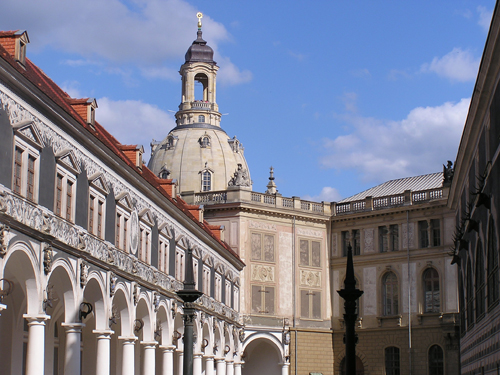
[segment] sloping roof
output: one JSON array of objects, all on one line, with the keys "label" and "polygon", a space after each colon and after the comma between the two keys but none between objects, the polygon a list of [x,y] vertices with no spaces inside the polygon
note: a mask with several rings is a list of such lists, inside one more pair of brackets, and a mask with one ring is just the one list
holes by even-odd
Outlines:
[{"label": "sloping roof", "polygon": [[379,197],[402,194],[405,190],[418,191],[436,189],[442,187],[443,177],[443,172],[439,172],[435,173],[423,175],[392,180],[391,180],[347,198],[341,200],[337,203],[340,203],[363,200],[367,197]]},{"label": "sloping roof", "polygon": [[[75,110],[71,105],[84,99],[73,99],[53,81],[38,67],[27,58],[24,67],[21,67],[0,43],[0,56],[51,100],[66,112],[84,128],[102,142],[103,146],[108,148],[144,179],[145,183],[148,183],[160,192],[165,198],[171,202],[181,211],[192,220],[205,232],[223,247],[235,258],[240,262],[243,263],[239,255],[234,252],[228,244],[220,240],[206,224],[201,222],[189,211],[188,206],[180,197],[173,197],[168,194],[161,187],[159,178],[150,170],[144,164],[140,170],[123,152],[121,143],[114,137],[100,124],[96,121],[92,128]],[[4,37],[13,35],[18,31],[10,31],[6,32],[0,32],[0,37]]]}]

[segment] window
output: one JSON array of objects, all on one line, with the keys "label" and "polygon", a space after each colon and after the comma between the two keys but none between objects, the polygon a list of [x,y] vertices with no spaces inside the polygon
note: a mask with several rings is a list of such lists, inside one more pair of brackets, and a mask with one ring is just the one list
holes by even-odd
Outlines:
[{"label": "window", "polygon": [[175,278],[179,281],[183,282],[184,280],[185,275],[184,259],[185,253],[183,249],[177,248],[176,247],[175,264]]},{"label": "window", "polygon": [[398,301],[399,299],[399,288],[398,281],[396,275],[392,272],[388,272],[383,276],[382,283],[382,292],[383,314],[385,316],[389,316],[398,315],[399,311]]},{"label": "window", "polygon": [[225,284],[225,300],[224,302],[226,305],[231,307],[231,283],[230,281],[226,279]]},{"label": "window", "polygon": [[440,298],[439,277],[438,272],[434,268],[430,268],[425,271],[423,275],[424,291],[424,313],[436,313],[440,312]]},{"label": "window", "polygon": [[220,273],[216,272],[215,271],[214,284],[214,299],[218,301],[221,301],[222,287],[222,276]]},{"label": "window", "polygon": [[198,259],[194,257],[194,253],[192,257],[193,269],[193,276],[195,284],[195,287],[198,291],[199,289],[199,269],[198,267],[199,261]]},{"label": "window", "polygon": [[171,173],[170,170],[167,169],[166,164],[161,170],[159,174],[159,178],[162,179],[168,179]]},{"label": "window", "polygon": [[300,266],[304,266],[321,267],[321,242],[316,241],[301,239],[300,242]]},{"label": "window", "polygon": [[158,260],[158,264],[159,270],[165,273],[169,273],[169,246],[170,242],[165,229],[164,229],[160,231],[159,236],[159,245],[158,247],[159,251],[158,255],[159,259]]},{"label": "window", "polygon": [[201,180],[202,190],[203,192],[212,190],[211,186],[211,176],[212,178],[210,171],[206,170],[202,172],[202,182]]},{"label": "window", "polygon": [[76,182],[75,177],[65,170],[59,166],[57,167],[56,178],[55,207],[54,213],[59,216],[69,221],[74,221],[74,211],[76,194]]},{"label": "window", "polygon": [[205,135],[199,139],[200,147],[205,148],[210,147],[210,138],[206,135]]},{"label": "window", "polygon": [[154,220],[149,210],[145,210],[145,212],[142,212],[140,217],[139,224],[139,237],[138,258],[142,261],[149,264],[151,263],[151,238],[152,228],[154,225]]},{"label": "window", "polygon": [[353,255],[360,255],[360,230],[352,230],[352,245]]},{"label": "window", "polygon": [[301,317],[311,319],[321,319],[321,292],[314,290],[301,290]]},{"label": "window", "polygon": [[271,262],[275,262],[274,245],[274,235],[265,234],[257,233],[251,233],[251,260],[258,261]]},{"label": "window", "polygon": [[38,170],[39,164],[38,157],[38,153],[27,146],[27,145],[16,139],[16,143],[14,153],[13,184],[13,191],[16,193],[25,197],[32,202],[37,202],[37,190]]},{"label": "window", "polygon": [[419,221],[418,223],[419,243],[419,247],[421,248],[425,248],[429,247],[429,239],[428,226],[428,222],[426,221]]},{"label": "window", "polygon": [[198,118],[198,122],[200,123],[204,123],[205,121],[205,116],[203,115],[199,115]]},{"label": "window", "polygon": [[489,222],[488,235],[488,245],[487,263],[488,261],[487,269],[488,281],[487,279],[488,291],[488,307],[490,307],[499,300],[499,257],[497,245],[497,240],[494,222],[491,218]]},{"label": "window", "polygon": [[347,256],[348,247],[350,243],[350,235],[349,231],[343,231],[341,232],[342,250],[342,256]]},{"label": "window", "polygon": [[467,329],[471,329],[474,324],[474,303],[473,305],[474,297],[474,289],[472,279],[472,272],[471,261],[469,257],[467,264],[466,281],[466,289],[467,293],[466,297],[467,313]]},{"label": "window", "polygon": [[395,347],[387,347],[385,350],[385,367],[386,371],[385,374],[388,375],[400,375],[400,352],[399,348]]},{"label": "window", "polygon": [[379,252],[395,251],[399,250],[399,228],[397,224],[396,225],[384,226],[379,226]]},{"label": "window", "polygon": [[274,315],[274,301],[275,297],[274,294],[275,290],[274,286],[252,285],[252,311],[253,313]]},{"label": "window", "polygon": [[485,277],[484,272],[485,268],[481,241],[478,241],[476,256],[475,281],[475,294],[476,320],[478,321],[482,319],[485,312]]},{"label": "window", "polygon": [[435,247],[436,246],[440,246],[441,244],[441,237],[440,232],[441,234],[440,225],[440,220],[438,219],[432,219],[430,220],[431,238],[431,245]]},{"label": "window", "polygon": [[170,135],[170,136],[167,137],[166,146],[167,150],[173,149],[175,147],[176,141],[176,137]]},{"label": "window", "polygon": [[430,347],[428,354],[429,375],[444,375],[444,360],[443,351],[441,347],[437,345],[434,345]]},{"label": "window", "polygon": [[239,311],[239,289],[235,284],[234,289],[234,296],[233,301],[234,299],[233,308],[235,311]]},{"label": "window", "polygon": [[124,211],[120,209],[120,210],[117,209],[116,223],[115,240],[115,246],[119,249],[123,250],[128,253],[128,235],[129,229],[130,213]]},{"label": "window", "polygon": [[210,295],[211,275],[211,270],[209,266],[205,265],[203,265],[202,276],[202,292],[207,295]]},{"label": "window", "polygon": [[92,189],[90,190],[89,201],[88,232],[102,239],[104,238],[104,217],[105,209],[104,211],[105,200],[103,196]]}]

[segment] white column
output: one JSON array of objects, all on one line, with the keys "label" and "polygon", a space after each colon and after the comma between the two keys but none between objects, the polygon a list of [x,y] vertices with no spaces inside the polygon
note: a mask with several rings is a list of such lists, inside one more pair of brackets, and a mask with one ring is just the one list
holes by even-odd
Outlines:
[{"label": "white column", "polygon": [[135,353],[135,342],[137,339],[137,337],[123,337],[121,336],[117,338],[122,341],[122,375],[134,375],[135,371],[134,365]]},{"label": "white column", "polygon": [[215,375],[214,366],[214,357],[210,356],[206,356],[208,357],[205,357],[205,375]]},{"label": "white column", "polygon": [[66,333],[65,342],[64,374],[80,374],[81,356],[81,338],[82,328],[86,325],[82,323],[62,323],[61,325],[65,330]]},{"label": "white column", "polygon": [[202,373],[202,354],[198,353],[197,354],[193,354],[193,375],[201,375]]},{"label": "white column", "polygon": [[239,363],[235,362],[234,365],[234,375],[242,375],[242,363]]},{"label": "white column", "polygon": [[178,351],[178,355],[177,360],[178,358],[178,363],[177,367],[178,371],[177,375],[183,375],[183,353],[182,351]]},{"label": "white column", "polygon": [[161,349],[162,355],[162,370],[161,375],[173,375],[173,355],[175,347],[173,346],[159,346],[160,351]]},{"label": "white column", "polygon": [[45,366],[44,362],[45,352],[45,321],[51,318],[47,315],[35,316],[30,316],[26,314],[22,316],[28,321],[28,338],[26,364],[26,375],[43,375]]},{"label": "white column", "polygon": [[155,361],[156,356],[155,355],[155,351],[157,342],[140,342],[143,347],[143,364],[142,375],[155,375],[156,368]]},{"label": "white column", "polygon": [[227,361],[226,364],[226,375],[234,375],[234,370],[233,363],[235,362],[231,361]]},{"label": "white column", "polygon": [[216,359],[216,375],[225,375],[226,369],[225,360],[223,359]]},{"label": "white column", "polygon": [[96,366],[96,375],[110,375],[110,344],[111,336],[114,332],[110,330],[101,331],[95,330],[92,332],[97,335],[97,339]]},{"label": "white column", "polygon": [[281,375],[288,375],[289,373],[289,368],[290,364],[288,363],[283,363],[282,366],[281,371]]}]

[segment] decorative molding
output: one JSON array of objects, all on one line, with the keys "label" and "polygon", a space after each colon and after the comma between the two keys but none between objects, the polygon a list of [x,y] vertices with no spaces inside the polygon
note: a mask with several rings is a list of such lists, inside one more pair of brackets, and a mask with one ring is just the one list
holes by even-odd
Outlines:
[{"label": "decorative molding", "polygon": [[252,264],[251,267],[251,280],[253,281],[266,282],[274,282],[275,280],[275,268],[274,266],[270,266],[257,264]]},{"label": "decorative molding", "polygon": [[364,229],[364,253],[372,253],[375,251],[374,246],[374,229],[372,228],[367,228],[369,229]]},{"label": "decorative molding", "polygon": [[255,229],[259,229],[273,231],[277,231],[277,228],[275,224],[271,224],[267,223],[254,221],[250,220],[249,223],[249,228]]},{"label": "decorative molding", "polygon": [[297,233],[299,236],[303,236],[314,237],[323,238],[323,232],[321,231],[310,229],[302,228],[298,227],[297,229]]}]

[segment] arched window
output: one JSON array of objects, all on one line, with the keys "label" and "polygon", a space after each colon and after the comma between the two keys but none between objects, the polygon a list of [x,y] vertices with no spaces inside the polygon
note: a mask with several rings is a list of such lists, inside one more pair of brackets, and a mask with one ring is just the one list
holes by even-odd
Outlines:
[{"label": "arched window", "polygon": [[434,268],[430,268],[425,271],[423,275],[424,293],[424,313],[435,313],[440,312],[440,298],[439,277],[438,272]]},{"label": "arched window", "polygon": [[205,121],[205,116],[203,115],[199,115],[198,118],[198,122],[200,123],[204,123]]},{"label": "arched window", "polygon": [[478,242],[476,256],[475,279],[475,296],[476,318],[477,321],[481,320],[485,312],[485,277],[484,270],[485,272],[483,253],[482,245],[480,239]]},{"label": "arched window", "polygon": [[398,280],[396,276],[393,272],[388,272],[383,276],[382,287],[383,314],[385,316],[398,315],[399,311],[398,301],[399,299],[399,289]]},{"label": "arched window", "polygon": [[199,142],[201,147],[203,148],[210,147],[210,138],[208,136],[204,136],[200,138]]},{"label": "arched window", "polygon": [[166,145],[167,149],[170,149],[174,147],[174,138],[171,136],[170,135],[167,139]]},{"label": "arched window", "polygon": [[206,170],[202,172],[202,180],[201,182],[202,186],[202,191],[211,191],[211,175],[210,171]]},{"label": "arched window", "polygon": [[467,319],[467,329],[469,329],[473,326],[474,322],[474,303],[473,305],[474,297],[474,289],[472,279],[473,276],[472,273],[471,259],[469,258],[467,263],[466,280],[466,291]]},{"label": "arched window", "polygon": [[444,375],[444,359],[443,352],[442,348],[438,345],[434,345],[430,347],[428,354],[429,375]]},{"label": "arched window", "polygon": [[385,367],[386,371],[385,374],[388,375],[400,375],[400,352],[399,348],[395,347],[387,347],[385,350]]},{"label": "arched window", "polygon": [[488,282],[487,280],[488,288],[488,305],[489,307],[499,300],[499,258],[497,244],[497,240],[494,222],[492,218],[490,218],[488,232],[487,247],[488,251],[487,258],[487,268]]}]

